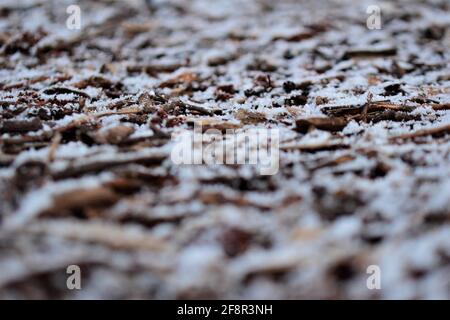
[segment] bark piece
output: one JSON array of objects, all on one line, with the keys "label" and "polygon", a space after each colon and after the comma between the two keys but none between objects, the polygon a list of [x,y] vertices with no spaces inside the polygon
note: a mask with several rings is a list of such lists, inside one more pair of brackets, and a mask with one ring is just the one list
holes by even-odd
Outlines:
[{"label": "bark piece", "polygon": [[398,53],[396,48],[387,48],[385,49],[375,49],[369,50],[371,49],[363,50],[350,50],[346,51],[342,58],[342,60],[346,60],[354,58],[365,59],[384,57],[394,56]]},{"label": "bark piece", "polygon": [[15,133],[20,133],[40,130],[42,127],[42,123],[40,119],[36,117],[35,118],[23,120],[4,120],[0,125],[0,132]]},{"label": "bark piece", "polygon": [[73,89],[65,87],[52,87],[54,88],[45,89],[43,92],[43,93],[48,95],[65,94],[75,94],[86,98],[90,98],[90,96],[86,93],[80,90]]},{"label": "bark piece", "polygon": [[65,211],[75,209],[80,209],[91,206],[108,206],[114,203],[118,200],[118,196],[109,188],[101,186],[102,187],[98,187],[87,189],[81,189],[65,192],[61,194],[54,196],[52,206],[43,212],[45,214],[57,215]]},{"label": "bark piece", "polygon": [[281,146],[280,149],[284,151],[293,151],[297,150],[303,152],[313,153],[323,151],[330,151],[344,149],[348,149],[351,147],[347,144],[339,143],[322,143],[324,144],[304,145],[299,145],[297,144]]},{"label": "bark piece", "polygon": [[425,129],[421,130],[411,133],[395,136],[391,138],[391,140],[395,140],[399,139],[401,140],[418,138],[419,137],[433,136],[434,137],[438,136],[442,136],[450,133],[450,125],[446,125],[442,126],[429,129]]},{"label": "bark piece", "polygon": [[99,131],[96,133],[94,135],[95,140],[100,143],[119,144],[126,140],[134,131],[134,128],[133,128],[129,126],[122,125],[118,125],[118,126],[113,127],[106,130]]},{"label": "bark piece", "polygon": [[54,179],[62,179],[79,176],[84,174],[96,172],[115,167],[132,163],[155,164],[160,164],[166,157],[166,155],[161,153],[154,153],[156,154],[144,155],[138,155],[134,156],[122,157],[118,156],[117,159],[110,159],[106,160],[102,159],[96,159],[84,161],[80,164],[75,164],[65,169],[59,170],[54,171],[51,173]]},{"label": "bark piece", "polygon": [[95,222],[83,222],[70,219],[62,220],[42,220],[32,224],[26,228],[26,232],[34,234],[46,234],[58,237],[72,239],[76,241],[82,241],[100,244],[113,248],[120,249],[126,249],[158,251],[166,247],[165,243],[155,238],[148,234],[142,229],[138,227],[118,225],[99,221]]},{"label": "bark piece", "polygon": [[255,124],[263,122],[267,121],[266,117],[263,113],[257,112],[248,111],[243,109],[240,109],[235,115],[236,119],[240,120],[242,124]]},{"label": "bark piece", "polygon": [[303,133],[308,133],[311,129],[315,128],[321,130],[327,131],[334,132],[340,131],[345,128],[348,123],[348,120],[344,118],[324,118],[316,117],[318,118],[298,119],[296,122],[296,131]]}]

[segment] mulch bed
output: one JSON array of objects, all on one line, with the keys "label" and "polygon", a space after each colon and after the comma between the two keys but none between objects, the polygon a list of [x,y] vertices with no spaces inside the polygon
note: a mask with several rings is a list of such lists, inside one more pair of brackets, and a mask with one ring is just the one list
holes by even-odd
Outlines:
[{"label": "mulch bed", "polygon": [[[1,1],[0,17],[0,298],[104,298],[286,298],[450,298],[450,5],[447,0],[382,2],[382,30],[368,30],[366,8],[374,1],[206,1],[79,1],[82,12],[82,29],[66,29],[66,8],[70,1]],[[262,176],[250,165],[176,165],[170,160],[171,137],[188,133],[197,122],[222,131],[229,128],[277,128],[280,133],[280,168],[276,175]],[[66,267],[73,264],[82,267],[82,291],[66,289]],[[368,265],[381,266],[382,290],[367,290]]]}]

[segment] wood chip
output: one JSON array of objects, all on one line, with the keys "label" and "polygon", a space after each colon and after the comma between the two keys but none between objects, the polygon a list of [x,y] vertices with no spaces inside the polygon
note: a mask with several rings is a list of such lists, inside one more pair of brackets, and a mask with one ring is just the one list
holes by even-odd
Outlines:
[{"label": "wood chip", "polygon": [[153,237],[140,228],[135,226],[120,226],[115,224],[102,222],[85,222],[68,219],[50,220],[48,219],[37,222],[26,227],[26,232],[37,234],[45,234],[56,237],[60,237],[70,239],[77,241],[81,241],[97,243],[116,249],[129,249],[142,250],[159,251],[166,247],[164,242]]}]

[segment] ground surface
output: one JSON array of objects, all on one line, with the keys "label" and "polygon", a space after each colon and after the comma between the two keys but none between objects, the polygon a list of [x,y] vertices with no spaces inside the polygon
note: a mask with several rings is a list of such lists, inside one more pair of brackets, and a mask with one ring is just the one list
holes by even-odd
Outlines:
[{"label": "ground surface", "polygon": [[[82,29],[70,31],[66,26],[68,1],[2,1],[0,5],[0,298],[450,298],[450,30],[450,7],[448,1],[155,1],[81,1]],[[253,166],[213,165],[176,165],[170,160],[171,134],[184,134],[197,121],[214,128],[275,128],[281,131],[280,171],[274,176],[261,176]],[[78,264],[82,271],[82,291],[66,289],[66,266]],[[368,30],[366,8],[377,2],[382,10],[382,30]],[[367,290],[367,266],[380,266],[382,290]]]}]

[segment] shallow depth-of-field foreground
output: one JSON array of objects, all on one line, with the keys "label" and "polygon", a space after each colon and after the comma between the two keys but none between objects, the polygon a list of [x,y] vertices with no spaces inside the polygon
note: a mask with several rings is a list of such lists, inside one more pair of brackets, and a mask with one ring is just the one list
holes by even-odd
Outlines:
[{"label": "shallow depth-of-field foreground", "polygon": [[[0,1],[0,299],[171,298],[264,298],[287,299],[316,298],[335,299],[450,298],[450,3],[446,1],[279,1],[263,0],[79,1],[71,7],[72,1]],[[259,165],[232,163],[180,163],[173,160],[173,147],[197,128],[204,139],[192,146],[197,149],[215,141],[205,131],[211,129],[220,134],[229,130],[244,133],[254,129],[276,131],[278,156],[275,171],[263,175]],[[70,287],[71,270],[81,270],[80,289]]]}]

